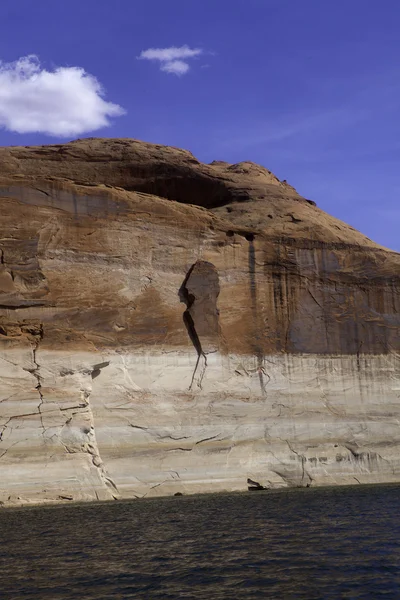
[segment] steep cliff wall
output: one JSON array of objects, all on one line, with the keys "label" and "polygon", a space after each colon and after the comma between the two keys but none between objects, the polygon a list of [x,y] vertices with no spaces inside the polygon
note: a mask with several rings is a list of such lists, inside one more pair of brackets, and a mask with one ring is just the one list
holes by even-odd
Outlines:
[{"label": "steep cliff wall", "polygon": [[267,170],[251,163],[202,165],[189,152],[126,140],[82,140],[61,146],[0,149],[0,498],[3,502],[109,498],[246,489],[248,478],[267,487],[400,481],[400,255],[378,246],[345,224],[324,213]]}]

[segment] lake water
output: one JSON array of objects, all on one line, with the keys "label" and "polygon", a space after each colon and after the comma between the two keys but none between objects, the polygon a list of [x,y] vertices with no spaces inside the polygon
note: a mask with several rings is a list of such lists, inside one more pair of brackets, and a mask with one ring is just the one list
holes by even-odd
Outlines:
[{"label": "lake water", "polygon": [[64,506],[0,509],[0,598],[4,600],[35,599],[39,600],[156,599],[232,599],[275,598],[279,599],[400,598],[400,486],[309,489],[184,497]]}]

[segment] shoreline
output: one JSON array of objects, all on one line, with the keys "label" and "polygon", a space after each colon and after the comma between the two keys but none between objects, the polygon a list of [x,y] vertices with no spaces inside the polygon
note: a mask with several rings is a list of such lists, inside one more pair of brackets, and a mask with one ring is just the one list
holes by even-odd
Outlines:
[{"label": "shoreline", "polygon": [[19,510],[45,508],[86,507],[91,507],[149,501],[186,500],[190,499],[194,501],[209,497],[240,496],[248,495],[251,497],[263,495],[264,496],[300,493],[326,492],[330,491],[352,489],[371,489],[400,487],[400,480],[397,482],[386,482],[354,484],[323,485],[273,488],[261,490],[257,490],[257,493],[251,492],[247,490],[221,491],[176,495],[154,496],[137,498],[133,498],[94,500],[72,500],[58,501],[46,500],[37,502],[29,501],[19,503],[10,503],[4,502],[0,504],[0,509],[8,510],[13,509]]}]

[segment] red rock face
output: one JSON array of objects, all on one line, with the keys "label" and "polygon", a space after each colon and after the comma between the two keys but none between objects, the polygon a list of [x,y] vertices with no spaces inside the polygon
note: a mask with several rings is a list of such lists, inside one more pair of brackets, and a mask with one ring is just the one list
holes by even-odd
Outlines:
[{"label": "red rock face", "polygon": [[[88,416],[88,395],[113,368],[117,369],[106,385],[108,397],[97,410],[104,424],[109,419],[101,411],[111,402],[135,397],[136,406],[152,402],[154,414],[166,403],[208,398],[210,405],[227,397],[234,388],[239,402],[268,402],[271,415],[287,390],[280,377],[291,379],[290,369],[300,369],[300,361],[318,359],[318,383],[295,388],[302,399],[316,389],[325,403],[324,373],[331,382],[350,377],[354,398],[366,393],[393,400],[396,384],[388,391],[386,382],[398,377],[397,356],[400,351],[400,255],[381,247],[347,225],[331,217],[264,168],[251,163],[203,165],[186,151],[129,140],[88,139],[55,146],[0,149],[0,350],[5,361],[0,376],[6,394],[23,393],[30,377],[30,402],[38,404],[33,412],[13,405],[0,422],[7,457],[15,466],[13,455],[25,447],[5,423],[27,413],[43,427],[78,453],[84,453],[95,473],[87,489],[110,490],[100,456],[113,456],[116,442],[97,432],[97,439],[79,442],[82,431],[94,426],[93,414]],[[68,379],[74,380],[67,395],[84,394],[72,403],[84,416],[77,430],[72,432],[73,408],[61,408]],[[284,365],[272,393],[268,360]],[[10,351],[18,374],[18,378],[6,378]],[[119,390],[118,368],[130,382],[125,395]],[[170,428],[168,412],[158,417],[158,426]],[[260,480],[260,472],[249,470],[240,477]],[[136,445],[127,437],[122,447],[132,453]],[[124,366],[128,356],[139,364],[138,370]],[[76,366],[72,356],[93,355]],[[376,356],[380,367],[367,366]],[[339,404],[329,415],[342,414]],[[173,426],[167,435],[177,438]],[[337,403],[343,399],[335,387]],[[347,434],[345,439],[337,443],[352,443]],[[273,471],[287,474],[287,467]],[[63,352],[62,361],[53,357]],[[251,443],[260,445],[257,435]],[[221,489],[234,489],[228,483]],[[181,366],[188,359],[191,367]],[[287,443],[298,443],[296,436]]]},{"label": "red rock face", "polygon": [[[151,278],[132,293],[130,300],[118,294],[121,288],[117,268],[186,275],[202,247],[224,287],[219,300],[220,324],[209,312],[204,299],[195,303],[190,311],[205,311],[209,339],[222,339],[224,351],[266,353],[291,352],[331,354],[383,353],[400,350],[399,319],[400,258],[396,253],[384,250],[345,224],[323,213],[262,167],[250,163],[202,165],[187,151],[126,140],[88,139],[61,145],[32,148],[4,148],[0,150],[0,197],[2,217],[0,284],[2,310],[43,306],[48,338],[57,342],[83,341],[83,323],[86,340],[107,345],[146,344],[167,335],[169,344],[182,344],[185,337],[179,304],[164,304],[165,288],[157,286]],[[209,282],[204,278],[202,297],[207,298]],[[58,319],[61,310],[65,318]]]}]

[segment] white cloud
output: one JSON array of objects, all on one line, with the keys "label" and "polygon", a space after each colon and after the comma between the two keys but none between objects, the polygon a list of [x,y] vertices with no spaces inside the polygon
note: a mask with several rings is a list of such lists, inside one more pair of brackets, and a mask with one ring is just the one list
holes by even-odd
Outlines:
[{"label": "white cloud", "polygon": [[191,48],[186,45],[181,47],[159,48],[151,48],[140,53],[139,59],[158,61],[160,62],[160,69],[165,72],[174,74],[180,76],[186,74],[190,68],[187,59],[195,58],[203,53],[203,50],[198,48]]},{"label": "white cloud", "polygon": [[187,73],[190,68],[186,62],[179,60],[175,60],[173,61],[169,61],[162,63],[161,68],[162,71],[175,74],[179,76]]},{"label": "white cloud", "polygon": [[0,127],[19,133],[29,133],[38,132],[53,136],[68,137],[95,130],[110,124],[109,118],[122,115],[125,111],[119,106],[103,99],[104,92],[98,80],[80,67],[59,67],[51,71],[44,70],[41,65],[37,56],[29,55],[11,63],[0,62]]}]

